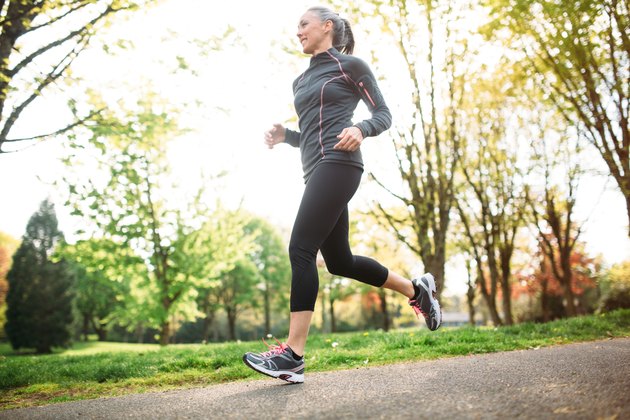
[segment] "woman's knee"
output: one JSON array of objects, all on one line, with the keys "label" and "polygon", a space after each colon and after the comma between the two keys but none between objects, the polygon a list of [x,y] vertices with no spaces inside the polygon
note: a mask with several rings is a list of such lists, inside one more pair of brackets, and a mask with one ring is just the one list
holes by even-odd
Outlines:
[{"label": "woman's knee", "polygon": [[330,258],[327,260],[325,260],[327,269],[329,273],[338,276],[344,277],[348,277],[351,275],[353,266],[353,258],[347,259],[335,259],[331,260]]},{"label": "woman's knee", "polygon": [[312,261],[316,260],[317,253],[317,249],[314,249],[295,242],[291,241],[288,249],[290,261],[293,266],[297,265],[299,266],[307,264]]}]

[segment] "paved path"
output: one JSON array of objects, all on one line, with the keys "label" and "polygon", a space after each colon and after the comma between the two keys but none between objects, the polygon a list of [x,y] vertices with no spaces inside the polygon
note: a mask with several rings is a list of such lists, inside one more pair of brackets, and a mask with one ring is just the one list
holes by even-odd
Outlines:
[{"label": "paved path", "polygon": [[380,367],[369,367],[337,372],[307,374],[305,384],[293,385],[271,379],[233,383],[196,389],[144,394],[115,398],[81,401],[41,407],[0,412],[0,419],[116,419],[121,418],[168,419],[242,418],[247,419],[288,418],[343,419],[361,418],[450,419],[543,419],[548,418],[571,419],[630,419],[630,338],[617,339],[530,350],[461,357]]}]

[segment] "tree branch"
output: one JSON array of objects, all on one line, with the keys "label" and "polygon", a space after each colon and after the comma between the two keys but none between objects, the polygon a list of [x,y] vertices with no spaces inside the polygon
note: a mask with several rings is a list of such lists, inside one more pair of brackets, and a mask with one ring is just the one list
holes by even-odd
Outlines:
[{"label": "tree branch", "polygon": [[23,34],[29,33],[39,29],[43,27],[49,26],[63,19],[69,15],[79,10],[84,7],[94,3],[93,1],[87,0],[75,7],[70,9],[66,12],[44,23],[37,25],[32,26],[26,30]]},{"label": "tree branch", "polygon": [[15,108],[5,122],[0,133],[0,147],[5,140],[9,132],[24,109],[34,100],[41,95],[41,91],[49,85],[57,80],[70,65],[81,51],[87,46],[87,42],[82,45],[80,45],[70,51],[52,70],[41,82],[30,96],[23,102]]},{"label": "tree branch", "polygon": [[79,36],[83,37],[83,34],[87,32],[90,28],[100,20],[115,10],[110,6],[102,13],[93,19],[81,28],[71,32],[66,36],[40,48],[26,57],[7,72],[8,77],[11,78],[15,76],[20,70],[32,62],[37,57],[49,50],[63,44],[69,40]]},{"label": "tree branch", "polygon": [[[78,126],[83,125],[86,121],[90,120],[94,116],[99,114],[106,108],[101,108],[91,112],[85,117],[80,119],[65,127],[50,133],[30,137],[10,139],[5,139],[4,142],[9,143],[20,142],[44,139],[57,136],[73,129]],[[0,153],[6,153],[4,152],[0,150]]]}]

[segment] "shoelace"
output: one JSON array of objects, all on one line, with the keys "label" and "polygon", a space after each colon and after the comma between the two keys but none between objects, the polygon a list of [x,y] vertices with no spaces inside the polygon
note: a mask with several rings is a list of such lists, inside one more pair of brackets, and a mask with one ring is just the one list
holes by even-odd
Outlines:
[{"label": "shoelace", "polygon": [[259,354],[263,357],[270,357],[272,356],[281,354],[285,352],[288,347],[288,345],[284,343],[282,343],[274,337],[274,338],[278,344],[279,345],[269,345],[264,339],[264,337],[262,340],[265,345],[269,348],[269,350]]},{"label": "shoelace", "polygon": [[411,300],[410,299],[409,304],[413,309],[417,316],[421,314],[426,320],[430,316],[421,310],[418,300]]}]

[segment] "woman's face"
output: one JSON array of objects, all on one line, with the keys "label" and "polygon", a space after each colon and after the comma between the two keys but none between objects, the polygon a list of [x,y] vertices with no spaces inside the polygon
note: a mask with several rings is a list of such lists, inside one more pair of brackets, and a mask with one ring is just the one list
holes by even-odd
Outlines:
[{"label": "woman's face", "polygon": [[332,23],[330,20],[323,22],[321,22],[317,14],[313,12],[306,12],[301,18],[299,22],[297,36],[302,46],[304,53],[313,55],[328,50],[332,45],[332,35],[331,37]]}]

